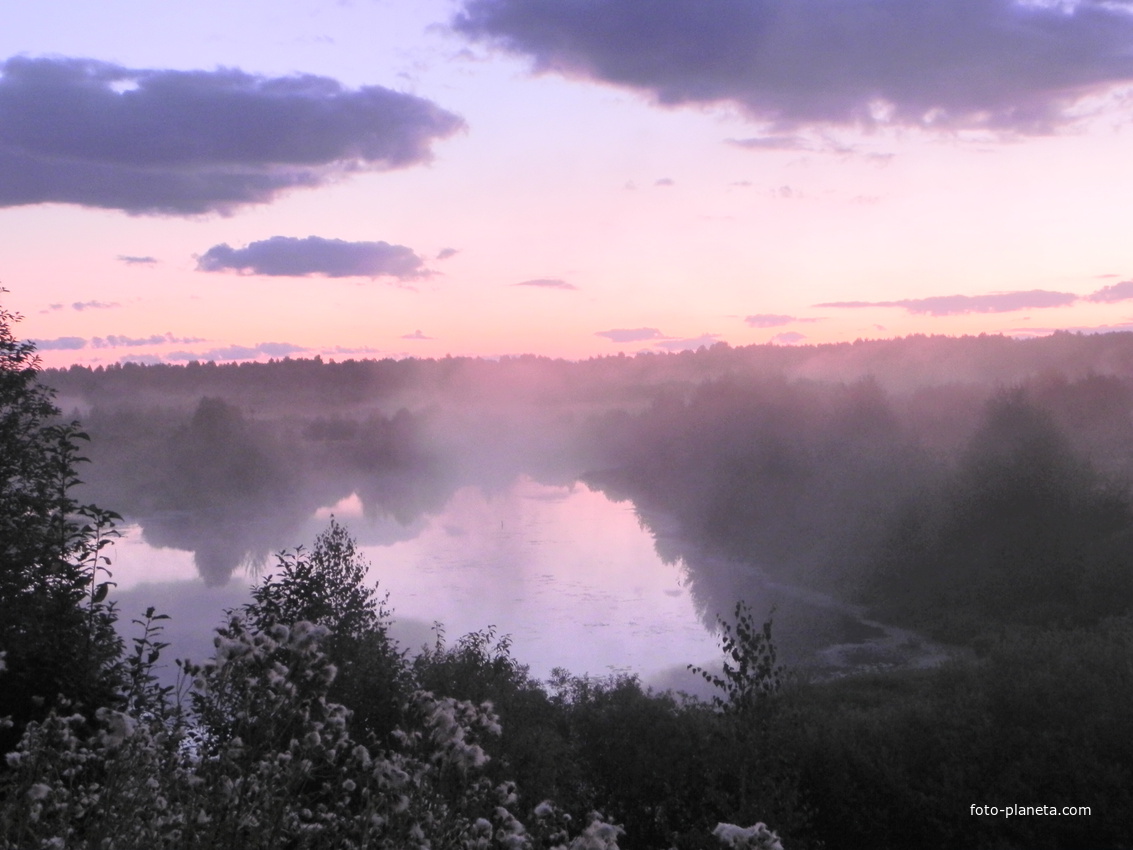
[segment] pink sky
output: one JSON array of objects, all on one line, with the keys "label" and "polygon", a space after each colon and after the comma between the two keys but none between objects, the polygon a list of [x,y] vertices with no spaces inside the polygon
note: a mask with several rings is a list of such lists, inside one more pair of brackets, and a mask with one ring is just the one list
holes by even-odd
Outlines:
[{"label": "pink sky", "polygon": [[384,0],[155,4],[135,0],[45,0],[8,9],[0,36],[0,274],[7,306],[25,314],[18,334],[38,340],[46,365],[294,356],[354,357],[537,354],[570,358],[703,344],[823,342],[924,333],[1028,333],[1133,327],[1133,266],[1127,230],[1133,208],[1128,93],[1133,74],[1133,18],[1121,4],[910,0],[673,0],[667,3]]}]

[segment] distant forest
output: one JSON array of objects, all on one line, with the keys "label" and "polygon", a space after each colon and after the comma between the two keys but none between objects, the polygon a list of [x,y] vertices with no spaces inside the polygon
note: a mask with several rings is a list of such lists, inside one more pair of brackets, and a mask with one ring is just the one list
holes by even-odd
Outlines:
[{"label": "distant forest", "polygon": [[1060,334],[1036,339],[927,337],[816,346],[717,346],[672,354],[621,355],[575,362],[528,356],[488,360],[460,358],[330,362],[286,359],[267,363],[78,367],[44,372],[64,411],[78,413],[91,437],[90,497],[143,520],[148,540],[193,550],[205,579],[223,583],[240,562],[265,558],[302,518],[355,492],[368,512],[406,523],[441,510],[456,488],[470,484],[499,489],[521,473],[555,484],[580,480],[616,499],[631,499],[644,523],[655,530],[662,556],[685,560],[706,623],[744,596],[745,565],[859,603],[892,622],[911,624],[939,639],[966,643],[1008,624],[1091,624],[1133,605],[1133,334]]}]

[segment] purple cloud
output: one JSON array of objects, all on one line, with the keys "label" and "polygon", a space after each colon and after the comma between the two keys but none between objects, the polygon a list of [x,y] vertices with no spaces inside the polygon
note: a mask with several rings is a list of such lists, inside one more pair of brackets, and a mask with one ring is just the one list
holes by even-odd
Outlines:
[{"label": "purple cloud", "polygon": [[151,256],[140,256],[118,255],[117,259],[122,262],[128,265],[152,265],[158,262],[156,258]]},{"label": "purple cloud", "polygon": [[1088,1],[1072,3],[1001,0],[715,0],[667,0],[658,4],[635,0],[465,0],[452,25],[465,36],[532,59],[535,70],[614,84],[645,92],[665,106],[729,102],[773,127],[773,138],[786,139],[793,128],[825,124],[868,125],[888,122],[933,128],[988,127],[1027,133],[1046,133],[1069,119],[1065,108],[1079,96],[1133,80],[1133,18],[1126,3]]},{"label": "purple cloud", "polygon": [[121,307],[121,304],[117,302],[103,302],[95,300],[84,302],[75,302],[71,304],[72,309],[80,312],[90,309],[111,309]]},{"label": "purple cloud", "polygon": [[310,350],[304,347],[288,343],[264,342],[251,347],[236,345],[213,349],[203,352],[176,351],[166,355],[166,359],[170,361],[190,361],[251,360],[263,355],[271,357],[283,357]]},{"label": "purple cloud", "polygon": [[403,335],[399,338],[407,340],[431,340],[433,338],[422,333],[423,332],[419,329],[411,333]]},{"label": "purple cloud", "polygon": [[67,336],[48,340],[38,339],[32,341],[38,350],[79,350],[85,348],[87,344],[86,339],[79,337]]},{"label": "purple cloud", "polygon": [[861,301],[826,302],[814,305],[819,308],[845,308],[900,307],[911,313],[941,316],[975,313],[1000,313],[1033,308],[1049,308],[1071,305],[1080,298],[1076,294],[1041,290],[1028,290],[972,296],[962,295],[936,296],[923,298],[873,302]]},{"label": "purple cloud", "polygon": [[569,290],[576,290],[577,286],[561,279],[555,279],[541,278],[523,281],[512,285],[517,286],[547,288]]},{"label": "purple cloud", "polygon": [[136,69],[85,59],[15,57],[0,63],[0,207],[57,202],[124,210],[134,214],[194,214],[231,211],[241,205],[268,202],[287,189],[318,186],[330,179],[361,171],[403,168],[430,160],[430,144],[464,127],[462,119],[426,100],[373,85],[349,90],[333,79],[318,76],[262,77],[234,69],[191,71]]},{"label": "purple cloud", "polygon": [[165,334],[154,334],[147,337],[132,337],[111,334],[104,337],[95,337],[90,340],[91,347],[96,348],[138,347],[140,346],[170,344],[192,344],[205,341],[201,337],[176,337],[169,333]]},{"label": "purple cloud", "polygon": [[1133,280],[1126,280],[1103,288],[1085,296],[1085,300],[1093,302],[1110,303],[1129,299],[1133,298]]},{"label": "purple cloud", "polygon": [[254,242],[239,250],[224,243],[212,247],[198,258],[197,270],[211,272],[233,270],[257,275],[301,277],[315,275],[330,277],[364,276],[369,277],[387,276],[407,280],[425,277],[430,274],[420,257],[408,247],[384,242],[354,242],[310,236],[303,239],[291,237],[277,236]]},{"label": "purple cloud", "polygon": [[728,143],[740,147],[756,150],[797,151],[805,150],[809,147],[803,139],[793,135],[772,135],[768,136],[739,139],[727,139]]},{"label": "purple cloud", "polygon": [[635,342],[648,340],[663,339],[664,335],[658,328],[642,328],[630,329],[612,329],[595,333],[596,336],[605,337],[613,342],[620,343]]},{"label": "purple cloud", "polygon": [[789,315],[771,314],[757,314],[746,316],[744,320],[749,326],[757,328],[765,328],[778,327],[798,321],[805,321]]}]

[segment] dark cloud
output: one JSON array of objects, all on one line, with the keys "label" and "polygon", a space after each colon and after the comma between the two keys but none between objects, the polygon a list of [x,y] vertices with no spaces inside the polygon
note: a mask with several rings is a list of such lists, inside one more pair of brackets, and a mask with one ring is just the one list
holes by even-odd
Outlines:
[{"label": "dark cloud", "polygon": [[74,302],[71,306],[73,310],[80,311],[91,309],[108,309],[117,308],[122,305],[117,302],[103,302],[95,300],[84,302]]},{"label": "dark cloud", "polygon": [[191,361],[248,360],[255,359],[262,355],[266,355],[270,357],[283,357],[310,350],[304,347],[286,343],[264,342],[252,347],[236,345],[213,349],[203,352],[176,351],[166,355],[166,359],[170,361]]},{"label": "dark cloud", "polygon": [[155,264],[158,262],[156,258],[151,256],[140,256],[118,255],[117,259],[122,262],[128,265],[150,265]]},{"label": "dark cloud", "polygon": [[431,340],[433,338],[422,333],[419,329],[411,333],[403,335],[399,338],[407,340]]},{"label": "dark cloud", "polygon": [[979,126],[1023,132],[1047,132],[1066,119],[1065,107],[1079,96],[1133,80],[1133,19],[1127,3],[1084,0],[1072,3],[1001,0],[672,0],[657,4],[633,0],[465,0],[452,25],[462,34],[532,58],[536,69],[615,84],[646,92],[662,105],[731,102],[773,127],[772,137],[784,141],[792,129],[806,125],[892,123],[947,128]]},{"label": "dark cloud", "polygon": [[672,351],[694,350],[703,346],[708,348],[720,340],[720,334],[704,334],[696,338],[676,339],[671,339],[656,343],[657,347]]},{"label": "dark cloud", "polygon": [[1126,280],[1103,288],[1085,296],[1085,300],[1093,302],[1099,302],[1106,303],[1127,300],[1133,298],[1133,280]]},{"label": "dark cloud", "polygon": [[229,211],[243,204],[268,202],[285,189],[317,186],[331,178],[358,171],[407,167],[430,159],[430,144],[464,126],[461,119],[426,100],[376,86],[348,89],[333,79],[309,75],[268,78],[226,68],[210,71],[132,69],[93,60],[15,57],[0,64],[0,207],[58,202],[152,214],[194,214]]},{"label": "dark cloud", "polygon": [[595,333],[596,336],[604,337],[614,342],[622,343],[648,340],[663,339],[665,335],[657,328],[644,328],[630,329],[612,329]]},{"label": "dark cloud", "polygon": [[757,314],[746,316],[744,320],[749,326],[757,328],[767,328],[783,326],[798,321],[805,321],[789,315],[771,314]]},{"label": "dark cloud", "polygon": [[825,302],[813,306],[823,308],[900,307],[911,313],[941,316],[974,313],[998,313],[1035,308],[1049,308],[1069,305],[1080,299],[1076,294],[1041,290],[1030,290],[989,294],[975,296],[955,295],[873,302],[864,301]]},{"label": "dark cloud", "polygon": [[87,344],[86,339],[78,337],[69,336],[46,340],[32,340],[38,350],[79,350],[85,348]]},{"label": "dark cloud", "polygon": [[577,286],[561,279],[550,279],[542,278],[540,279],[533,279],[524,281],[514,284],[516,286],[537,287],[570,290],[577,290]]},{"label": "dark cloud", "polygon": [[408,247],[384,242],[355,242],[311,236],[304,238],[274,236],[239,249],[223,244],[214,246],[198,258],[198,270],[209,272],[232,270],[253,274],[275,276],[301,276],[319,275],[329,277],[363,276],[368,277],[388,276],[405,280],[424,277],[430,274],[424,267],[422,259]]}]

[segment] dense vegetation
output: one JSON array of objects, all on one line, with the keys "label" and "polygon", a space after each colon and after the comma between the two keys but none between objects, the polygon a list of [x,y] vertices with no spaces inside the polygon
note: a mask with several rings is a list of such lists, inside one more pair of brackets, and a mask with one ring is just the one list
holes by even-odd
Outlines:
[{"label": "dense vegetation", "polygon": [[[15,339],[5,312],[0,335],[0,653],[0,715],[8,718],[0,776],[0,848],[361,847],[775,847],[771,832],[727,825],[770,823],[787,847],[1120,847],[1133,845],[1133,617],[1130,613],[1130,501],[1122,477],[1129,418],[1125,383],[1112,377],[1032,378],[1011,389],[954,388],[945,409],[956,427],[933,433],[929,398],[896,394],[869,380],[836,384],[720,375],[677,390],[665,385],[630,409],[600,410],[566,428],[604,488],[637,501],[644,521],[675,518],[690,538],[855,594],[878,610],[975,648],[978,660],[913,673],[859,675],[822,683],[793,676],[777,663],[772,630],[729,594],[735,583],[694,576],[700,597],[733,614],[720,623],[724,670],[705,673],[719,697],[709,702],[645,690],[634,677],[533,679],[504,638],[485,630],[408,655],[388,634],[388,610],[346,530],[333,522],[308,551],[283,552],[250,600],[218,626],[212,658],[177,662],[181,684],[169,689],[155,675],[165,659],[161,613],[142,613],[126,646],[118,638],[100,559],[116,516],[76,502],[79,426],[62,424],[29,345]],[[279,493],[295,482],[263,470],[279,432],[262,436],[228,401],[197,401],[172,450],[158,453],[192,481],[201,459],[234,442],[233,463],[215,463],[231,485]],[[443,465],[444,455],[418,441],[416,426],[435,414],[421,411],[299,423],[314,453],[397,479],[398,468]],[[1090,806],[1090,815],[1004,817],[971,814],[972,805]],[[1067,425],[1089,396],[1112,402],[1113,414],[1077,431]],[[181,498],[207,501],[215,492],[207,475]]]}]

